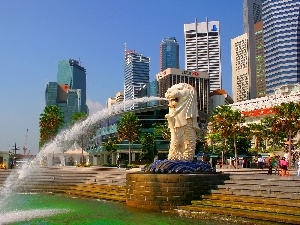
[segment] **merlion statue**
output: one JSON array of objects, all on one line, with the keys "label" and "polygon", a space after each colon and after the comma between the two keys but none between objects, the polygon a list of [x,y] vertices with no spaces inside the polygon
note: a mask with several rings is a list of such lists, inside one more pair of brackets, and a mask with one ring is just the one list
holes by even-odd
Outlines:
[{"label": "merlion statue", "polygon": [[171,133],[171,138],[168,159],[164,160],[156,160],[145,168],[145,172],[158,173],[206,173],[211,172],[211,166],[207,163],[203,161],[194,161],[197,133],[199,129],[197,121],[198,114],[197,105],[197,95],[195,90],[191,85],[184,83],[179,83],[168,89],[165,95],[169,103],[169,112],[166,116]]},{"label": "merlion statue", "polygon": [[181,83],[174,85],[168,89],[165,95],[169,103],[169,112],[166,116],[168,123],[169,128],[171,132],[171,137],[169,153],[168,160],[180,160],[191,161],[194,159],[196,143],[197,136],[196,134],[199,129],[197,121],[198,114],[197,103],[197,95],[195,89],[190,85],[186,83]]}]

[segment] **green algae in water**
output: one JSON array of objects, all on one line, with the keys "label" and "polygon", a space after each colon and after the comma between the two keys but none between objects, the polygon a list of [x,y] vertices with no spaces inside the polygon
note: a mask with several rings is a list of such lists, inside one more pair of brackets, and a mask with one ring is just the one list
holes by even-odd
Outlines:
[{"label": "green algae in water", "polygon": [[21,225],[99,225],[175,225],[197,224],[202,225],[210,225],[231,224],[222,222],[207,220],[200,220],[181,217],[176,214],[156,212],[127,207],[125,204],[107,201],[103,201],[88,199],[69,198],[64,196],[44,195],[35,194],[37,195],[14,195],[9,198],[6,205],[6,210],[32,210],[36,209],[43,210],[65,210],[60,213],[40,218],[33,218],[28,221],[14,222],[8,224]]}]

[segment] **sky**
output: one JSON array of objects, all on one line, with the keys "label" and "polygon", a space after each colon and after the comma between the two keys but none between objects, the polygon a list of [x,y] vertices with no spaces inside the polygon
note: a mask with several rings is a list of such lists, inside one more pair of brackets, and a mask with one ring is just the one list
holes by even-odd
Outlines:
[{"label": "sky", "polygon": [[0,144],[0,151],[10,150],[16,144],[21,150],[16,152],[22,154],[25,144],[31,155],[38,152],[39,132],[39,118],[45,107],[45,87],[48,82],[57,82],[58,61],[72,58],[80,61],[82,66],[86,68],[87,74],[87,102],[91,114],[104,107],[108,98],[123,90],[124,76],[124,43],[127,49],[134,50],[139,53],[150,58],[150,81],[155,80],[156,75],[159,71],[159,45],[164,37],[176,37],[180,50],[180,68],[184,70],[184,24],[193,23],[196,17],[198,22],[204,22],[207,16],[209,21],[220,21],[222,88],[232,96],[231,71],[231,39],[243,34],[243,0],[162,0],[158,1],[134,0],[32,0],[0,0]]}]

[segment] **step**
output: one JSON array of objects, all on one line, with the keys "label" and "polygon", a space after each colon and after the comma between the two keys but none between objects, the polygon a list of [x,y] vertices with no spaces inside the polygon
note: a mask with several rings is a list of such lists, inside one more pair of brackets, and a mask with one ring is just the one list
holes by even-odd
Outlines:
[{"label": "step", "polygon": [[241,210],[249,210],[253,211],[264,212],[280,214],[289,215],[300,216],[300,212],[296,206],[283,206],[275,205],[273,206],[264,204],[240,202],[228,202],[220,200],[203,200],[201,201],[193,202],[193,205],[202,206],[222,207],[223,208],[231,208],[234,210],[238,209]]},{"label": "step", "polygon": [[233,216],[245,218],[254,219],[261,221],[263,220],[266,221],[280,222],[284,223],[293,224],[299,224],[300,217],[298,216],[288,215],[290,216],[282,215],[272,214],[264,212],[260,212],[254,213],[253,211],[249,210],[232,210],[231,208],[213,207],[210,206],[206,207],[201,206],[197,206],[191,205],[193,206],[178,206],[178,209],[184,211],[186,215],[191,214],[189,215],[195,217],[197,212],[198,212],[200,216],[204,213],[213,215],[220,215]]}]

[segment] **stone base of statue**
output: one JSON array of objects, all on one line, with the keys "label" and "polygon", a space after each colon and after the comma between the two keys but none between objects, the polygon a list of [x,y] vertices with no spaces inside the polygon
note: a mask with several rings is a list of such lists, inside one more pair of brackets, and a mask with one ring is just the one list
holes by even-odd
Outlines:
[{"label": "stone base of statue", "polygon": [[219,173],[192,173],[188,174],[172,173],[147,173],[142,172],[138,173],[127,173],[126,177],[127,183],[126,187],[127,189],[126,204],[129,206],[141,209],[154,210],[165,210],[174,209],[182,205],[190,205],[192,200],[201,200],[202,195],[209,194],[212,189],[217,189],[217,185],[224,183],[224,180],[229,179],[229,174]]}]

